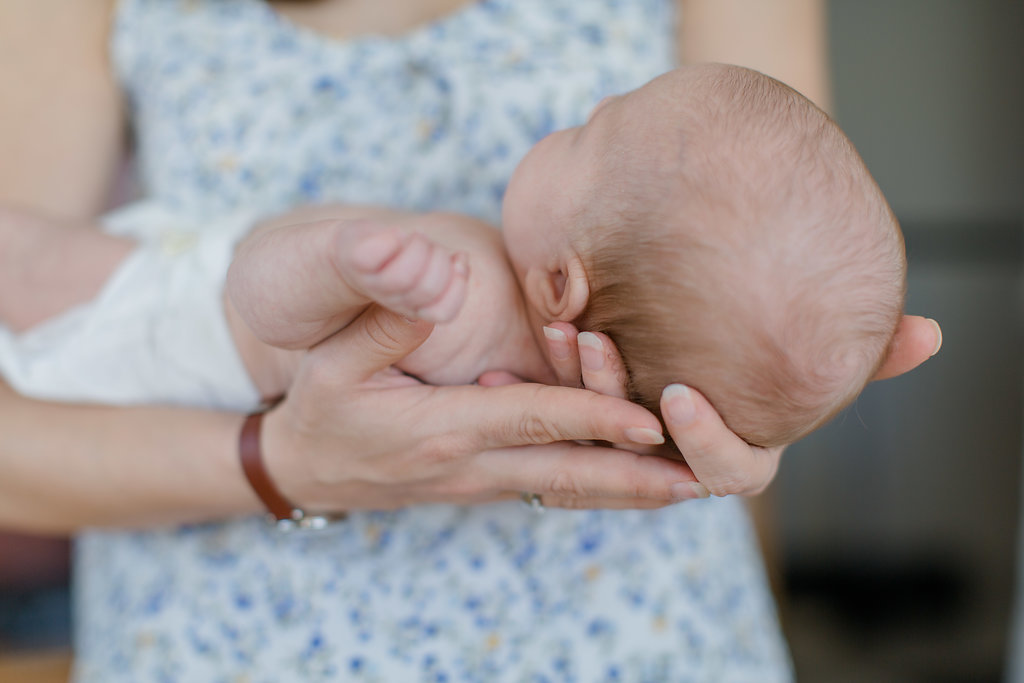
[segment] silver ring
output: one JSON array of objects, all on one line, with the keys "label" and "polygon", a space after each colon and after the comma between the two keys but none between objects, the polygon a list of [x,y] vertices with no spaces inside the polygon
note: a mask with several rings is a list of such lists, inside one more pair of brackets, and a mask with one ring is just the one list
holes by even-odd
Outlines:
[{"label": "silver ring", "polygon": [[523,492],[520,497],[524,505],[536,513],[543,513],[545,509],[540,494]]}]

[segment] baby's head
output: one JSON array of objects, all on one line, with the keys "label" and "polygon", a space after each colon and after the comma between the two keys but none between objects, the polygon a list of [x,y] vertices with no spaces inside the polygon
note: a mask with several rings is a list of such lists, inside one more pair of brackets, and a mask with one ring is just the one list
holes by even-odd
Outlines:
[{"label": "baby's head", "polygon": [[537,323],[571,319],[582,329],[608,333],[628,365],[631,397],[657,412],[661,390],[672,381],[700,389],[736,433],[754,444],[769,446],[792,442],[819,426],[855,398],[884,359],[903,307],[906,269],[902,238],[892,212],[848,139],[826,115],[789,87],[754,71],[722,65],[702,65],[677,69],[628,94],[602,101],[584,126],[555,133],[539,143],[518,167],[505,198],[504,227],[508,251]]}]

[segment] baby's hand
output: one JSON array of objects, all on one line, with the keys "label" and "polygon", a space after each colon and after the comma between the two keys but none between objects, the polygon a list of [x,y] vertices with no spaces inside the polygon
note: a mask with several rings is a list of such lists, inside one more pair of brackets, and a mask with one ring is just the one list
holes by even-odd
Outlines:
[{"label": "baby's hand", "polygon": [[343,275],[353,289],[383,306],[409,318],[438,323],[452,320],[465,300],[468,278],[468,262],[465,253],[451,251],[433,242],[421,234],[404,232],[398,229],[391,229],[361,238],[349,252],[340,258],[346,266]]}]

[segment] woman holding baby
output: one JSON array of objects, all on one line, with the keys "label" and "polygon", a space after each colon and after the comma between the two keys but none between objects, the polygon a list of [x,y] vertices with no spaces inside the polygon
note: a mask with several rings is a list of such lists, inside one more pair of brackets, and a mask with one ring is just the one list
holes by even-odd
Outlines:
[{"label": "woman holding baby", "polygon": [[[781,451],[754,449],[732,434],[698,393],[664,397],[667,430],[688,464],[652,457],[635,429],[653,426],[624,400],[621,364],[610,341],[578,349],[571,326],[559,325],[547,354],[562,387],[527,385],[432,387],[395,379],[388,371],[427,338],[429,327],[375,307],[305,355],[284,400],[262,418],[261,454],[270,479],[285,498],[310,511],[350,513],[329,535],[282,536],[253,516],[263,508],[238,465],[238,436],[258,397],[245,391],[204,408],[112,407],[32,400],[0,384],[0,524],[28,531],[84,531],[77,544],[77,680],[155,680],[787,680],[787,659],[741,502],[734,497],[670,504],[693,498],[760,491],[773,477]],[[268,3],[257,0],[8,2],[0,11],[0,41],[11,54],[0,67],[11,96],[1,103],[0,206],[27,208],[56,219],[92,218],[101,211],[124,152],[128,123],[145,193],[197,218],[244,210],[261,217],[306,204],[337,202],[465,213],[498,224],[503,190],[519,158],[546,133],[581,122],[603,96],[634,88],[682,59],[732,61],[759,67],[819,99],[825,97],[821,3],[789,0],[764,17],[757,2],[691,1],[678,9],[665,0],[619,2],[344,0]],[[907,317],[879,376],[899,375],[927,358],[937,342],[931,323]],[[45,258],[48,245],[0,220],[0,287],[22,258]],[[211,329],[199,306],[181,305],[179,328]],[[548,508],[542,516],[515,501],[524,491]],[[181,300],[219,300],[219,292],[199,289]],[[623,449],[581,445],[573,440],[614,442]]]}]

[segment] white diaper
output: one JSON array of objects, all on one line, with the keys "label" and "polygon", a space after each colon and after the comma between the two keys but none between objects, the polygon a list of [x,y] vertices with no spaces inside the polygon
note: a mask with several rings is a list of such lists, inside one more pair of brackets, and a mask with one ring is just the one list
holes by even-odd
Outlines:
[{"label": "white diaper", "polygon": [[256,217],[239,213],[209,221],[187,220],[151,202],[139,202],[107,215],[102,221],[108,233],[135,238],[140,244],[109,278],[96,299],[49,320],[24,333],[15,334],[0,324],[0,375],[21,394],[43,399],[111,404],[163,404],[196,405],[235,410],[250,410],[260,400],[237,352],[225,319],[222,301],[223,284],[236,242],[250,229]]}]

